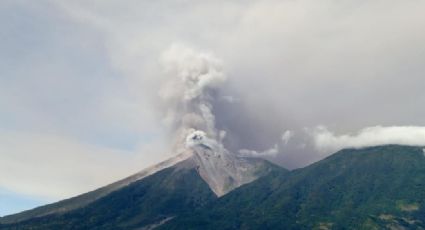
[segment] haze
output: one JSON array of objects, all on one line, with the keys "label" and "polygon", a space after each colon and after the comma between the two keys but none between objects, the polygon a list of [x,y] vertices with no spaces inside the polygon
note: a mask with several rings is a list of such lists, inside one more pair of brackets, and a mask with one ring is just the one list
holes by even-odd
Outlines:
[{"label": "haze", "polygon": [[223,145],[236,154],[267,158],[290,169],[304,166],[321,159],[342,148],[387,144],[425,145],[425,79],[425,29],[424,1],[335,0],[233,1],[103,1],[3,0],[0,4],[0,170],[0,216],[72,196],[97,188],[173,156],[173,128],[167,120],[167,112],[171,102],[163,100],[160,92],[169,76],[164,56],[178,46],[177,60],[185,60],[180,54],[189,52],[194,61],[205,55],[212,58],[227,80],[213,91],[212,111],[217,130],[224,130]]}]

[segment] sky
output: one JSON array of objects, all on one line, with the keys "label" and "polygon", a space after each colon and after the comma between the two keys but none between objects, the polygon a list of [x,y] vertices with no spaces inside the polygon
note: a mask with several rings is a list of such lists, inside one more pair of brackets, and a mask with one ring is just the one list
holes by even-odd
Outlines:
[{"label": "sky", "polygon": [[107,0],[56,0],[2,0],[0,4],[0,136],[0,216],[13,213],[83,193],[112,182],[173,156],[170,128],[166,121],[168,103],[161,99],[161,90],[168,76],[163,57],[174,47],[182,47],[197,56],[207,54],[219,63],[226,80],[215,93],[219,95],[212,105],[217,129],[225,131],[224,145],[233,152],[244,155],[263,157],[290,169],[304,166],[321,159],[342,148],[387,144],[425,145],[425,63],[425,26],[424,1],[376,0],[296,0],[202,1],[180,0],[165,1]]}]

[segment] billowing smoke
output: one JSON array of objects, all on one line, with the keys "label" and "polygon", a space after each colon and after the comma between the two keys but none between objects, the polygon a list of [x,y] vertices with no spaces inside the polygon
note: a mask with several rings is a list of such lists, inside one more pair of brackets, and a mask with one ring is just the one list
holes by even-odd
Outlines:
[{"label": "billowing smoke", "polygon": [[[282,152],[299,153],[297,159],[292,159],[290,155],[283,155],[278,157],[295,165],[320,159],[323,155],[318,154],[314,155],[315,151],[330,153],[346,147],[359,147],[384,144],[395,144],[424,145],[424,127],[371,127],[363,129],[357,134],[337,135],[323,127],[313,129],[305,129],[303,134],[297,131],[297,137],[294,137],[294,131],[288,130],[281,132],[281,140],[272,138],[267,133],[271,130],[280,129],[279,124],[271,121],[272,127],[263,127],[259,129],[255,129],[254,122],[248,122],[250,113],[240,109],[240,103],[236,102],[231,95],[220,95],[220,91],[225,85],[227,78],[223,71],[222,62],[211,53],[199,51],[180,45],[173,45],[164,52],[161,58],[166,78],[160,90],[160,96],[164,103],[165,115],[164,122],[170,127],[174,140],[173,151],[177,153],[189,148],[201,145],[219,152],[225,151],[223,142],[227,132],[229,135],[228,139],[235,139],[235,134],[242,136],[251,134],[255,136],[247,139],[255,140],[263,138],[269,145],[245,146],[256,141],[243,141],[234,146],[230,146],[230,150],[243,157],[275,157]],[[237,114],[229,120],[222,119],[233,112]],[[248,121],[244,125],[236,126],[238,120]],[[250,150],[258,148],[263,151]],[[216,127],[216,120],[220,128]],[[255,130],[254,133],[246,130]],[[265,114],[270,117],[270,112]],[[227,106],[222,105],[227,102]]]},{"label": "billowing smoke", "polygon": [[[172,128],[174,140],[173,150],[177,152],[184,151],[185,148],[191,148],[200,144],[217,152],[228,152],[224,149],[223,142],[226,135],[226,131],[217,129],[213,105],[217,102],[224,101],[232,105],[235,101],[233,97],[228,95],[219,95],[219,90],[228,77],[223,73],[222,62],[211,53],[198,51],[181,45],[174,44],[166,51],[162,55],[162,63],[167,77],[160,91],[160,96],[165,104],[166,112],[165,123]],[[271,148],[263,151],[240,149],[238,155],[245,157],[260,157],[275,156],[279,151],[278,144],[274,144]],[[282,135],[282,139],[286,144],[292,136],[291,131],[287,131]]]},{"label": "billowing smoke", "polygon": [[168,50],[164,52],[161,59],[167,78],[160,91],[160,96],[165,104],[166,112],[165,123],[171,127],[175,138],[174,150],[180,151],[186,147],[190,147],[195,144],[204,144],[210,146],[220,144],[225,135],[225,131],[217,131],[215,124],[215,116],[213,112],[213,103],[216,99],[218,94],[218,90],[226,80],[226,76],[223,72],[221,61],[212,54],[207,52],[200,52],[184,46],[174,44]]}]

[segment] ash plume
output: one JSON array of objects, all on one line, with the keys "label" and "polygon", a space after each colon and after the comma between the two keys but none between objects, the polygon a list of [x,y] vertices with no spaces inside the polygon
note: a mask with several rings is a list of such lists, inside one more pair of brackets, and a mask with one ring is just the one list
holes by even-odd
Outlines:
[{"label": "ash plume", "polygon": [[198,52],[182,46],[174,45],[162,55],[165,72],[168,77],[160,91],[160,95],[167,107],[165,122],[171,126],[174,138],[173,153],[191,153],[190,161],[195,164],[199,174],[217,196],[221,196],[237,187],[255,180],[264,166],[264,161],[259,161],[239,157],[225,148],[223,142],[227,132],[216,128],[216,118],[213,106],[215,102],[223,100],[218,91],[226,80],[226,76],[223,72],[221,62],[211,54],[206,52]]},{"label": "ash plume", "polygon": [[213,112],[213,102],[218,99],[217,91],[223,84],[227,78],[223,71],[221,61],[212,54],[207,52],[200,52],[184,46],[175,44],[162,54],[161,59],[166,77],[167,77],[160,90],[160,96],[166,109],[164,122],[171,127],[174,138],[174,150],[181,152],[184,148],[189,147],[195,142],[207,142],[206,145],[221,145],[221,140],[225,137],[225,132],[217,130],[215,124],[215,116]]},{"label": "ash plume", "polygon": [[[239,110],[245,117],[246,113],[234,106],[234,101],[232,96],[226,95],[227,96],[220,95],[219,91],[224,85],[227,79],[222,67],[222,62],[211,53],[199,51],[180,45],[175,44],[163,53],[161,59],[166,78],[160,90],[160,97],[164,103],[165,113],[165,117],[164,121],[171,129],[173,141],[173,150],[177,153],[181,152],[188,148],[196,148],[196,146],[203,146],[212,150],[218,154],[231,153],[224,146],[223,142],[227,133],[226,131],[217,129],[216,122],[216,115],[214,112],[214,105],[219,105],[223,103],[223,97],[226,102],[231,104],[233,110]],[[279,151],[278,143],[263,151],[259,151],[247,149],[233,149],[234,156],[247,157],[267,157],[276,156]],[[233,130],[223,122],[221,122],[220,127],[229,131]],[[293,134],[287,131],[284,141],[288,142]],[[224,114],[229,111],[219,108],[217,113]],[[232,97],[232,102],[227,100]],[[239,119],[243,119],[239,115]]]}]

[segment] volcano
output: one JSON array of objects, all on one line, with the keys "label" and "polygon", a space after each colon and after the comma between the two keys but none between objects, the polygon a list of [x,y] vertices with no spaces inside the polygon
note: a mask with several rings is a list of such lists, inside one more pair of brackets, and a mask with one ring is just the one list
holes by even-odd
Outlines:
[{"label": "volcano", "polygon": [[193,135],[195,146],[171,159],[126,179],[83,195],[22,213],[1,218],[0,229],[145,229],[313,229],[425,229],[425,160],[423,147],[391,145],[370,147],[358,149],[344,149],[320,161],[305,167],[290,171],[262,160],[252,158],[226,157],[226,152],[213,152],[211,146],[204,146],[205,138],[201,135]]},{"label": "volcano", "polygon": [[[72,226],[72,229],[94,229],[98,228],[107,229],[130,229],[143,227],[147,229],[162,224],[180,214],[193,211],[239,187],[269,173],[275,166],[263,159],[238,157],[220,146],[212,145],[213,141],[209,140],[202,131],[196,131],[187,137],[187,147],[184,151],[165,161],[141,171],[124,179],[93,191],[75,197],[20,213],[1,218],[0,223],[12,226],[16,223],[28,223],[32,226],[40,226],[40,229],[66,229],[66,226]],[[87,222],[86,217],[90,217],[91,221]]]}]

